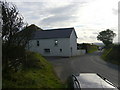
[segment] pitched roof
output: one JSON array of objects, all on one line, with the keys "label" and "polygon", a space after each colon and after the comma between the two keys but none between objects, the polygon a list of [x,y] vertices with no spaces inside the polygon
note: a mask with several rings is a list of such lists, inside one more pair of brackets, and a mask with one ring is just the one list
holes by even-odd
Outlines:
[{"label": "pitched roof", "polygon": [[[57,29],[51,29],[47,30],[37,31],[33,34],[33,39],[42,39],[55,38],[69,38],[71,34],[74,29],[75,28],[61,28]],[[75,32],[75,34],[76,34],[76,33]],[[77,38],[77,35],[76,36]]]}]

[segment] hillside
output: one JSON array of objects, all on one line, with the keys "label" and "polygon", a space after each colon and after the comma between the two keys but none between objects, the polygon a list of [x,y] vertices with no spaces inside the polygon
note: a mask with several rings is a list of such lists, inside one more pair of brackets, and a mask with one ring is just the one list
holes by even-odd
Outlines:
[{"label": "hillside", "polygon": [[120,45],[115,45],[111,48],[109,48],[105,49],[102,55],[102,57],[105,61],[110,62],[115,64],[120,65],[120,54],[119,56],[120,50]]},{"label": "hillside", "polygon": [[3,78],[2,82],[3,82],[2,84],[3,88],[60,88],[64,87],[64,86],[57,77],[54,72],[51,64],[46,61],[40,54],[31,52],[28,52],[28,55],[27,60],[29,60],[26,68],[24,65],[24,68],[21,70],[20,70],[17,72],[3,73]]}]

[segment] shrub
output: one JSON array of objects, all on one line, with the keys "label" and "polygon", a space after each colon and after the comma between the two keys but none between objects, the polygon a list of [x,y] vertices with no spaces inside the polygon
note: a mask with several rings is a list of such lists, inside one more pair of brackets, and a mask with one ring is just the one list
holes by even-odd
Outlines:
[{"label": "shrub", "polygon": [[33,52],[27,51],[26,53],[26,57],[23,62],[23,66],[26,68],[42,68],[43,65],[42,64],[40,59],[40,57],[41,59],[40,54]]},{"label": "shrub", "polygon": [[22,64],[22,60],[24,59],[25,55],[25,51],[24,47],[20,46],[10,45],[12,46],[8,46],[4,44],[2,46],[2,59],[3,71],[8,71],[12,69],[13,70],[17,71],[18,67]]},{"label": "shrub", "polygon": [[110,48],[106,48],[103,53],[102,56],[103,59],[112,63],[120,65],[120,54],[119,56],[120,50],[120,45],[114,45],[114,46]]}]

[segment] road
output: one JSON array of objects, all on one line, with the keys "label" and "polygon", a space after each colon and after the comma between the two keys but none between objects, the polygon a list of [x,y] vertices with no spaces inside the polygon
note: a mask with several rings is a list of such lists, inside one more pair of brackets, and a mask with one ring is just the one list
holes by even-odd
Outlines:
[{"label": "road", "polygon": [[115,85],[118,87],[118,66],[116,65],[111,64],[106,62],[100,58],[101,52],[97,51],[98,52],[95,52],[91,54],[86,54],[81,56],[77,56],[69,58],[57,57],[45,57],[49,62],[53,64],[55,71],[57,75],[63,82],[66,81],[69,76],[73,74],[86,73],[98,73],[106,78],[110,81]]}]

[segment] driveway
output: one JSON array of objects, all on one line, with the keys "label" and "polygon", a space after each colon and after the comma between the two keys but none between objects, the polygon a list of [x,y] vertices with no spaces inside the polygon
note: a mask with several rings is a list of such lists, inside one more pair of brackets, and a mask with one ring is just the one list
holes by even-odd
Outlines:
[{"label": "driveway", "polygon": [[55,71],[57,75],[61,80],[61,81],[65,82],[70,75],[72,74],[87,73],[98,73],[103,76],[107,78],[110,81],[117,86],[118,86],[118,66],[116,65],[111,64],[104,61],[100,58],[101,52],[97,51],[99,52],[95,52],[91,54],[81,55],[83,56],[77,56],[69,58],[57,57],[45,57],[49,62],[53,64]]}]

